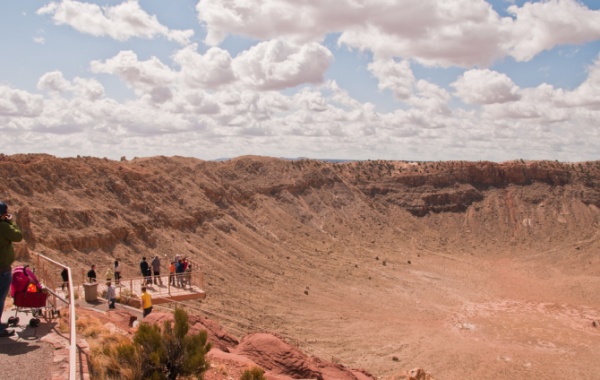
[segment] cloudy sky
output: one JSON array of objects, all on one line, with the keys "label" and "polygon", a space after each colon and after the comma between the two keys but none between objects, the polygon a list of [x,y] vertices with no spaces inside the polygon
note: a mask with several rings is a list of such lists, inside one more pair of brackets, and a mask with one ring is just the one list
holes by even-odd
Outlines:
[{"label": "cloudy sky", "polygon": [[212,159],[250,154],[288,158],[434,160],[482,160],[543,159],[573,161],[600,160],[600,1],[594,0],[216,0],[151,0],[59,1],[23,0],[3,2],[0,8],[0,128],[3,153],[47,153],[62,157],[81,155],[112,158],[175,155]]}]

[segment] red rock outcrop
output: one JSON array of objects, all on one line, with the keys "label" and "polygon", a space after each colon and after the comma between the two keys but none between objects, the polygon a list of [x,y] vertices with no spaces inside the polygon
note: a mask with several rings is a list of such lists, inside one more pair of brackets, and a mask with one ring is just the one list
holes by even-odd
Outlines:
[{"label": "red rock outcrop", "polygon": [[[264,369],[268,379],[303,379],[307,378],[323,380],[367,380],[376,378],[361,370],[348,370],[342,365],[329,362],[305,354],[299,349],[287,343],[279,337],[270,333],[255,333],[244,336],[240,342],[226,332],[216,323],[206,318],[192,315],[189,317],[190,333],[195,333],[201,330],[207,331],[208,339],[215,350],[209,357],[229,362],[234,366],[245,368],[256,366]],[[156,323],[161,326],[167,321],[173,321],[173,313],[155,312],[147,316],[142,322],[147,323]]]}]

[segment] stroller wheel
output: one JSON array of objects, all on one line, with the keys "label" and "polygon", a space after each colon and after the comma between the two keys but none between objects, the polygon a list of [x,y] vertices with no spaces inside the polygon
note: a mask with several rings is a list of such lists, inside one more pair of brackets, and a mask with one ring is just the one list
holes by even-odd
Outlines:
[{"label": "stroller wheel", "polygon": [[19,321],[19,317],[9,317],[7,324],[10,325],[17,326],[20,320]]},{"label": "stroller wheel", "polygon": [[32,318],[29,323],[30,326],[36,328],[34,327],[38,327],[40,323],[40,319],[36,318]]}]

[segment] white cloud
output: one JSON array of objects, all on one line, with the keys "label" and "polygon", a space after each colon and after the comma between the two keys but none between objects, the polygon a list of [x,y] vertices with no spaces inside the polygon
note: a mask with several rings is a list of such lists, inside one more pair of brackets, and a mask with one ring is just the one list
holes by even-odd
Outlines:
[{"label": "white cloud", "polygon": [[282,40],[273,40],[266,42],[259,43],[248,50],[239,54],[234,60],[232,64],[238,78],[244,83],[254,88],[266,90],[277,90],[288,88],[307,83],[319,83],[323,81],[323,76],[333,59],[333,55],[328,49],[317,43],[310,43],[299,46]]},{"label": "white cloud", "polygon": [[73,81],[72,89],[75,94],[76,95],[85,99],[92,101],[98,100],[104,96],[104,87],[97,80],[90,78],[82,78],[76,77]]},{"label": "white cloud", "polygon": [[456,81],[450,85],[456,89],[456,94],[463,102],[471,104],[487,104],[511,102],[519,99],[519,90],[509,77],[504,74],[486,69],[482,70],[470,70],[466,72]]},{"label": "white cloud", "polygon": [[564,102],[570,106],[581,106],[595,110],[600,111],[600,53],[595,61],[588,69],[588,78],[577,88],[564,97]]},{"label": "white cloud", "polygon": [[371,51],[382,57],[410,57],[427,65],[486,65],[502,55],[500,48],[503,37],[499,27],[510,20],[503,20],[495,13],[489,4],[482,0],[449,0],[445,1],[425,0],[408,0],[404,1],[378,0],[369,1],[343,0],[333,3],[319,1],[265,0],[258,3],[239,0],[225,2],[217,0],[203,0],[197,6],[200,21],[207,27],[206,43],[217,46],[229,33],[265,40],[277,38],[303,42],[321,40],[326,34],[340,32],[339,42],[357,49]]},{"label": "white cloud", "polygon": [[259,40],[284,39],[298,42],[319,41],[330,33],[340,33],[338,43],[363,51],[370,51],[378,57],[411,59],[428,66],[486,67],[508,54],[520,61],[529,60],[537,54],[558,45],[582,43],[600,38],[600,11],[593,11],[574,0],[551,0],[532,3],[527,1],[522,7],[511,5],[508,9],[514,18],[500,17],[487,1],[481,0],[403,0],[373,0],[369,1],[341,0],[336,2],[283,0],[263,0],[259,2],[251,2],[247,0],[202,0],[197,6],[200,21],[207,27],[206,44],[217,45],[229,34],[245,36]]},{"label": "white cloud", "polygon": [[321,40],[326,33],[337,30],[341,30],[344,26],[355,22],[366,7],[363,1],[350,0],[324,1],[313,0],[300,2],[291,0],[264,0],[260,1],[234,0],[225,1],[219,0],[201,0],[196,6],[198,13],[199,21],[207,27],[207,35],[204,41],[209,45],[219,45],[229,33],[265,40],[276,38],[286,39],[299,43],[304,43]]},{"label": "white cloud", "polygon": [[600,38],[600,11],[591,10],[575,0],[549,0],[535,3],[527,2],[522,7],[510,6],[507,10],[516,17],[510,28],[511,37],[508,49],[510,55],[519,61],[528,61],[541,52],[562,44],[579,44]]},{"label": "white cloud", "polygon": [[452,97],[447,90],[433,83],[423,80],[419,80],[416,84],[416,88],[417,90],[415,96],[409,99],[409,103],[415,107],[424,110],[429,114],[434,115],[438,115],[449,116],[451,113],[448,103]]},{"label": "white cloud", "polygon": [[[239,53],[229,53],[239,48],[237,38],[199,53],[197,44],[188,44],[171,54],[171,62],[156,57],[140,59],[142,52],[114,50],[112,58],[90,62],[90,77],[76,77],[67,71],[50,71],[40,77],[37,85],[43,96],[0,85],[0,129],[12,149],[49,151],[54,154],[79,152],[103,156],[177,154],[210,158],[254,154],[347,158],[440,159],[458,158],[469,159],[543,158],[573,159],[596,157],[600,109],[600,58],[589,69],[587,79],[572,92],[546,84],[520,89],[506,74],[480,68],[510,53],[517,59],[528,59],[540,51],[559,44],[580,42],[594,37],[596,14],[571,0],[546,1],[510,8],[514,18],[500,18],[487,2],[475,0],[341,0],[337,2],[277,0],[203,0],[198,3],[199,19],[207,26],[207,43],[217,45],[229,33],[257,39],[254,45]],[[76,1],[56,1],[39,10],[40,14],[51,14],[56,23],[68,24],[86,33],[124,40],[134,37],[152,38],[166,35],[187,43],[139,8],[142,3],[131,1],[108,7]],[[332,52],[319,43],[330,32],[340,33],[339,44],[367,52],[368,70],[378,81],[379,90],[391,91],[400,104],[393,110],[393,102],[374,104],[340,86],[333,80],[324,81],[333,62]],[[452,71],[418,69],[417,63],[435,66],[462,66],[470,68],[452,84],[453,92],[424,78],[429,73],[446,75]],[[113,90],[111,81],[101,73],[121,78],[136,96],[119,102],[106,95],[101,81]],[[17,130],[32,142],[28,149],[16,136]],[[352,60],[346,51],[340,52],[341,66]],[[372,85],[364,77],[348,86]],[[331,78],[344,75],[343,70],[331,74]],[[531,19],[531,30],[522,26]],[[133,17],[126,20],[125,9]]]},{"label": "white cloud", "polygon": [[58,71],[53,71],[44,74],[38,81],[37,88],[41,90],[46,90],[56,95],[62,95],[68,92],[73,94],[81,98],[92,101],[100,99],[104,94],[104,87],[96,80],[92,78],[83,78],[77,77],[71,82],[64,78],[62,72]]},{"label": "white cloud", "polygon": [[121,51],[115,56],[105,61],[92,61],[90,65],[92,73],[105,73],[118,75],[138,94],[154,94],[153,97],[164,98],[167,88],[180,85],[186,88],[213,89],[228,85],[242,85],[260,90],[279,90],[309,83],[320,83],[333,57],[330,51],[317,43],[311,43],[299,46],[285,41],[276,40],[257,44],[232,59],[227,51],[217,48],[211,48],[203,55],[197,53],[195,43],[176,52],[172,57],[174,62],[180,66],[180,71],[175,71],[155,57],[141,62],[133,51]]},{"label": "white cloud", "polygon": [[69,25],[80,32],[97,36],[107,36],[120,41],[125,41],[133,37],[150,39],[160,35],[183,45],[188,44],[194,33],[193,30],[171,30],[159,22],[157,18],[146,13],[140,6],[137,0],[130,0],[114,6],[101,7],[95,4],[69,0],[63,0],[59,2],[51,2],[37,11],[38,15],[50,14],[57,25]]},{"label": "white cloud", "polygon": [[499,28],[504,22],[485,1],[459,0],[438,1],[432,0],[416,0],[392,3],[379,1],[369,8],[361,22],[350,26],[342,32],[338,42],[360,50],[372,51],[376,56],[410,58],[422,64],[430,66],[459,66],[488,65],[501,56],[500,45],[504,37]]},{"label": "white cloud", "polygon": [[[519,97],[514,101],[502,103],[498,102],[489,102],[482,110],[482,118],[489,120],[519,120],[524,121],[528,120],[537,124],[542,127],[558,123],[576,126],[582,128],[595,124],[594,118],[600,117],[600,55],[589,69],[588,78],[579,86],[570,92],[547,84],[542,84],[534,88],[518,89]],[[478,90],[464,86],[463,91],[476,94]]]},{"label": "white cloud", "polygon": [[42,96],[31,94],[25,91],[11,88],[6,86],[0,85],[0,116],[23,117],[35,117],[42,113],[44,105]]},{"label": "white cloud", "polygon": [[232,59],[229,53],[225,50],[215,47],[210,49],[203,55],[196,53],[197,45],[192,44],[174,54],[173,59],[181,68],[182,79],[185,85],[192,88],[199,87],[215,88],[233,82],[235,77],[232,67]]},{"label": "white cloud", "polygon": [[389,59],[376,59],[368,65],[368,68],[378,80],[378,87],[380,90],[387,89],[391,90],[395,97],[400,100],[404,100],[410,97],[414,90],[414,86],[415,78],[410,67],[410,63],[405,60],[398,62],[391,58]]},{"label": "white cloud", "polygon": [[62,72],[58,71],[53,71],[44,74],[38,81],[37,85],[38,89],[47,90],[58,93],[65,92],[69,90],[71,85],[63,76]]},{"label": "white cloud", "polygon": [[132,51],[121,51],[114,57],[109,59],[104,62],[98,61],[92,61],[90,65],[92,73],[104,73],[117,75],[125,81],[127,85],[134,89],[138,95],[151,93],[153,91],[160,91],[173,83],[176,79],[176,74],[168,66],[164,64],[156,57],[152,57],[145,61],[139,61],[137,55]]}]

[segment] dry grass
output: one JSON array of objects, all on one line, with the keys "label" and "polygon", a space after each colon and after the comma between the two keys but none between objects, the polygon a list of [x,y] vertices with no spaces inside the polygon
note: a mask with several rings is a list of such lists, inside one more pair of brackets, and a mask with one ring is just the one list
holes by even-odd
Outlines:
[{"label": "dry grass", "polygon": [[[78,334],[86,339],[90,347],[90,357],[91,371],[94,379],[104,380],[119,379],[132,380],[142,378],[139,369],[124,366],[121,362],[117,353],[118,347],[131,344],[131,338],[124,334],[115,333],[114,329],[110,329],[102,320],[91,315],[85,314],[79,314],[76,323]],[[119,368],[118,376],[110,373],[110,369]],[[67,318],[61,320],[68,322],[68,315]]]}]

